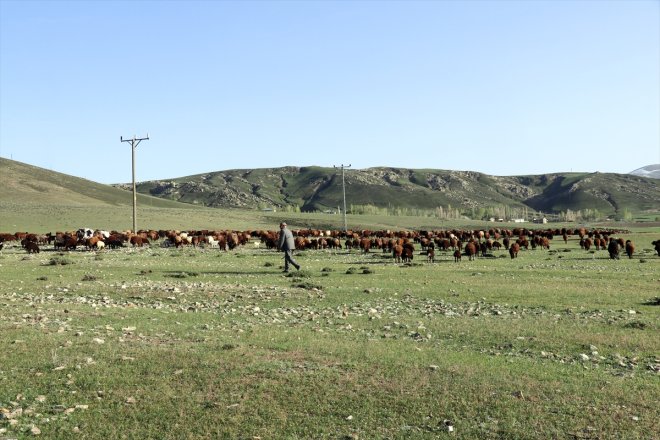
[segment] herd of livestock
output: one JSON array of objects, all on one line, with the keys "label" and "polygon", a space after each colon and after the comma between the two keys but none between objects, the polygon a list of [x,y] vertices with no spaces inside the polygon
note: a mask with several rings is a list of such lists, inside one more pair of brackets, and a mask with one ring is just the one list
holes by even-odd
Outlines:
[{"label": "herd of livestock", "polygon": [[[623,252],[631,259],[636,249],[632,241],[613,237],[626,231],[610,229],[563,228],[559,229],[491,228],[486,230],[438,230],[408,231],[370,230],[352,231],[301,229],[293,231],[297,250],[312,249],[355,249],[365,253],[376,250],[391,254],[395,262],[408,262],[412,260],[417,246],[428,261],[433,263],[436,250],[452,251],[455,262],[459,262],[464,255],[471,260],[479,256],[486,256],[489,252],[502,249],[507,250],[511,258],[516,258],[521,248],[536,248],[549,249],[553,239],[558,236],[565,244],[571,236],[579,237],[581,249],[607,250],[611,259],[618,259]],[[6,243],[17,242],[29,253],[38,253],[43,246],[52,245],[54,250],[69,251],[80,249],[97,251],[108,248],[141,247],[156,244],[162,247],[208,247],[229,251],[252,241],[256,247],[262,244],[268,249],[277,249],[278,232],[270,230],[236,231],[216,230],[195,230],[187,231],[169,230],[109,231],[81,228],[75,231],[38,234],[24,232],[0,233],[0,251]],[[660,257],[660,239],[651,243]]]}]

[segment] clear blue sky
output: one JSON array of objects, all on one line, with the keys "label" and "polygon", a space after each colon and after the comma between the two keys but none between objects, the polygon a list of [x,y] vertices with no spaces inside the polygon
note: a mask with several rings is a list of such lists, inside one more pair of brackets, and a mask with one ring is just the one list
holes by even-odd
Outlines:
[{"label": "clear blue sky", "polygon": [[660,2],[656,0],[608,1],[239,1],[28,1],[0,0],[0,156],[105,183],[131,181],[130,147],[119,138],[150,135],[137,149],[137,180],[172,178],[218,170],[292,166],[352,164],[354,169],[381,166],[470,170],[498,175],[531,174],[570,171],[625,172],[660,161]]}]

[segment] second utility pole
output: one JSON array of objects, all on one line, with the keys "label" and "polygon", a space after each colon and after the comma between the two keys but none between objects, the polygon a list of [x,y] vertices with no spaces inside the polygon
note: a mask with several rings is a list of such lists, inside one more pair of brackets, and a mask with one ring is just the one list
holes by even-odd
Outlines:
[{"label": "second utility pole", "polygon": [[[351,166],[350,164],[346,166],[342,164],[340,167],[342,172],[342,180],[343,202],[343,212],[344,228],[345,234],[347,231],[347,227],[346,208],[346,194],[345,190],[344,169],[346,168],[350,168]],[[337,166],[333,166],[336,170]]]},{"label": "second utility pole", "polygon": [[132,154],[132,181],[133,203],[133,233],[137,233],[136,218],[136,212],[137,200],[136,191],[135,168],[135,151],[139,143],[143,140],[149,140],[149,134],[144,138],[136,138],[134,135],[132,139],[128,139],[124,140],[120,135],[120,142],[130,142],[131,146]]}]

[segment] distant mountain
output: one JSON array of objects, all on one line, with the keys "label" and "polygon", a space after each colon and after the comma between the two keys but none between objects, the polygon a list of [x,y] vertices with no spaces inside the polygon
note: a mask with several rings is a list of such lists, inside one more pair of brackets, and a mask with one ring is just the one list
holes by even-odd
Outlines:
[{"label": "distant mountain", "polygon": [[634,170],[628,174],[635,175],[650,178],[660,179],[660,164],[652,164],[654,165],[650,165]]},{"label": "distant mountain", "polygon": [[[633,175],[605,173],[557,173],[540,175],[500,177],[469,171],[454,171],[426,169],[378,168],[348,170],[345,174],[347,204],[389,207],[434,209],[439,206],[466,209],[483,207],[504,206],[515,208],[527,207],[548,213],[582,209],[597,209],[605,214],[621,212],[625,209],[636,211],[658,209],[660,197],[660,181]],[[178,201],[214,207],[242,207],[247,208],[297,206],[303,211],[335,209],[342,204],[341,178],[335,169],[312,166],[220,171],[166,180],[143,182],[138,185],[139,192]]]}]

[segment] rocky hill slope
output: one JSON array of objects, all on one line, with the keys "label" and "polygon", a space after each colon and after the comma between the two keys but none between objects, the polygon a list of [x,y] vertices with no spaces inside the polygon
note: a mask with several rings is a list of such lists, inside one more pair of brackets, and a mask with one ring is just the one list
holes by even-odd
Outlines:
[{"label": "rocky hill slope", "polygon": [[[615,213],[623,210],[640,211],[657,209],[660,205],[660,181],[640,176],[605,173],[560,173],[526,176],[494,176],[476,172],[422,169],[385,168],[349,169],[345,174],[347,204],[387,207],[434,209],[439,206],[465,209],[496,206],[525,207],[548,213],[582,209],[597,209],[604,213]],[[220,171],[159,181],[142,182],[138,186],[138,192],[168,199],[214,207],[279,208],[286,206],[297,206],[303,211],[335,209],[342,204],[341,174],[335,169],[319,167],[285,167],[281,168]]]}]

